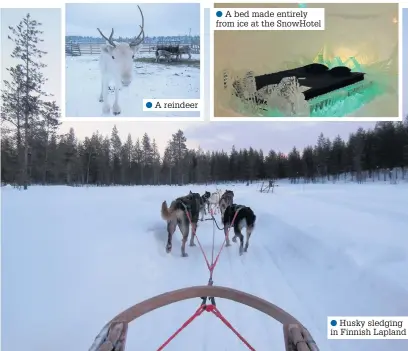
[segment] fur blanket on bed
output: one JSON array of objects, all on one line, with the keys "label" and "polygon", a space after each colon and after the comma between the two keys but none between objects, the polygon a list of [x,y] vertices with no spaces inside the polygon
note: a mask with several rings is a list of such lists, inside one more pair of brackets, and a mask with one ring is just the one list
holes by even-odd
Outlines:
[{"label": "fur blanket on bed", "polygon": [[303,117],[310,116],[310,106],[303,93],[311,88],[307,87],[301,86],[297,78],[293,76],[294,77],[286,77],[282,79],[280,83],[267,86],[256,92],[258,98],[266,101],[269,108],[272,109],[277,109],[287,116],[301,116]]}]

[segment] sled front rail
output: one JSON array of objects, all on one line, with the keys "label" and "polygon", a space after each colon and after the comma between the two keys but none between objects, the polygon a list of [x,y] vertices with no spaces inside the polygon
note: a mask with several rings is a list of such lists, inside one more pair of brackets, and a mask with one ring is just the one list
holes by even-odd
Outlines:
[{"label": "sled front rail", "polygon": [[[230,288],[218,286],[194,286],[165,293],[151,298],[137,304],[124,311],[111,320],[103,329],[96,339],[90,351],[124,351],[125,347],[126,337],[129,323],[145,314],[162,307],[184,300],[208,296],[225,299],[237,302],[253,308],[264,313],[283,324],[283,333],[286,351],[320,351],[309,332],[301,323],[288,313],[277,306],[265,300],[250,294]],[[140,349],[144,349],[141,344]]]}]

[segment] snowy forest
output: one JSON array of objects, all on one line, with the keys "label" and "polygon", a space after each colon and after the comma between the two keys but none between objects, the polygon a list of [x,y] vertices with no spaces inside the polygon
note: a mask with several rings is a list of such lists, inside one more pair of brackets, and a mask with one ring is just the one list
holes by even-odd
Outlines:
[{"label": "snowy forest", "polygon": [[37,48],[42,36],[41,25],[27,14],[17,26],[10,28],[9,38],[16,45],[11,55],[17,64],[8,68],[11,78],[3,83],[2,97],[1,184],[12,184],[26,188],[31,184],[104,185],[145,185],[203,183],[233,181],[255,181],[261,179],[291,178],[294,182],[301,178],[313,182],[322,177],[335,180],[345,173],[352,173],[357,181],[362,181],[366,174],[370,175],[379,170],[408,167],[408,119],[403,122],[380,122],[371,130],[359,129],[345,140],[340,137],[330,140],[321,134],[316,143],[301,150],[295,148],[288,154],[273,150],[237,149],[214,151],[188,149],[186,137],[181,129],[175,132],[161,156],[153,135],[146,135],[134,141],[130,134],[126,140],[121,140],[116,125],[110,135],[104,136],[96,132],[83,140],[78,140],[73,129],[63,135],[59,131],[60,108],[43,89],[46,79],[41,72],[44,67],[43,58],[47,53]]},{"label": "snowy forest", "polygon": [[346,140],[338,137],[331,141],[321,134],[315,145],[299,150],[295,148],[287,155],[273,150],[263,151],[250,148],[246,149],[212,152],[201,150],[187,149],[184,132],[180,130],[173,134],[163,155],[159,154],[154,138],[146,134],[140,139],[133,141],[130,134],[126,140],[121,140],[115,126],[110,136],[104,136],[96,132],[82,141],[77,140],[73,129],[66,135],[59,135],[56,129],[47,130],[41,129],[30,138],[27,169],[18,150],[15,134],[10,134],[2,139],[2,160],[1,171],[2,181],[6,183],[21,183],[21,175],[28,174],[29,184],[59,184],[78,185],[85,184],[108,185],[145,185],[203,183],[234,181],[252,181],[263,179],[291,178],[294,182],[301,178],[312,182],[321,177],[336,180],[342,174],[352,172],[358,181],[362,181],[364,171],[375,172],[380,169],[408,168],[408,122],[379,122],[373,130],[359,129]]}]

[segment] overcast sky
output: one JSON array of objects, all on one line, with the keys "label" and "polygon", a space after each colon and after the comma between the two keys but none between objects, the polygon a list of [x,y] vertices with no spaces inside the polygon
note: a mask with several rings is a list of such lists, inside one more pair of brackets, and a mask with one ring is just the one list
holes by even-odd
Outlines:
[{"label": "overcast sky", "polygon": [[[107,36],[113,27],[117,36],[127,37],[131,37],[139,33],[141,18],[137,4],[106,4],[102,3],[86,4],[71,3],[66,5],[66,35],[98,36],[97,28],[99,27]],[[199,35],[200,31],[200,7],[199,3],[195,4],[187,3],[177,3],[151,4],[145,3],[139,5],[143,12],[145,21],[145,36],[169,36],[188,35],[191,28],[191,35]]]},{"label": "overcast sky", "polygon": [[403,28],[402,32],[403,38],[403,49],[402,47],[403,53],[402,52],[403,57],[403,91],[402,95],[403,99],[403,114],[404,116],[408,114],[408,66],[407,62],[408,52],[408,9],[403,9],[403,15],[402,13],[403,21]]},{"label": "overcast sky", "polygon": [[9,26],[15,27],[29,12],[32,18],[42,23],[41,29],[44,33],[41,37],[45,41],[37,46],[41,49],[49,53],[43,57],[43,62],[49,66],[42,70],[44,76],[48,78],[48,82],[43,86],[45,91],[54,95],[51,99],[55,100],[60,106],[61,102],[61,13],[60,9],[1,9],[1,56],[2,60],[1,67],[1,81],[10,79],[9,73],[6,68],[16,65],[16,61],[9,56],[14,48],[14,43],[7,38],[10,33]]}]

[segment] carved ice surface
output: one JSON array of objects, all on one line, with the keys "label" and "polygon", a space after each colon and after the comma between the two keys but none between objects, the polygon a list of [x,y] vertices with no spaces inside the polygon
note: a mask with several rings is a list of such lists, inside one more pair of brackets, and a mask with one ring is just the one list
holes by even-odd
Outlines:
[{"label": "carved ice surface", "polygon": [[225,91],[229,92],[228,101],[229,107],[242,114],[249,116],[280,117],[289,116],[331,117],[349,116],[378,97],[388,93],[397,94],[398,50],[396,46],[389,58],[382,61],[362,64],[354,55],[346,59],[320,51],[315,58],[300,57],[295,61],[285,61],[280,69],[292,69],[312,63],[321,63],[330,68],[338,66],[345,66],[350,68],[352,72],[365,72],[365,77],[364,81],[347,86],[306,101],[303,93],[309,88],[300,86],[298,79],[294,77],[286,77],[280,83],[266,86],[256,91],[256,74],[252,71],[231,72],[231,70],[224,70],[223,82]]},{"label": "carved ice surface", "polygon": [[277,109],[282,112],[286,116],[309,116],[310,112],[308,103],[305,99],[303,92],[307,91],[310,87],[301,86],[297,78],[293,76],[293,77],[284,77],[279,84],[271,85],[271,89],[266,91],[270,92],[266,97],[267,106],[272,109]]},{"label": "carved ice surface", "polygon": [[[280,83],[269,85],[257,90],[254,73],[249,71],[240,78],[235,76],[233,80],[229,72],[224,71],[224,87],[230,94],[230,107],[239,112],[248,115],[270,117],[282,117],[286,116],[301,117],[325,117],[329,116],[336,117],[346,116],[351,114],[358,110],[385,92],[384,86],[379,83],[368,78],[363,81],[334,91],[317,97],[307,101],[303,93],[311,88],[302,86],[299,82],[302,78],[290,77],[283,78]],[[348,59],[354,67],[357,67],[357,71],[361,68],[353,57]]]}]

